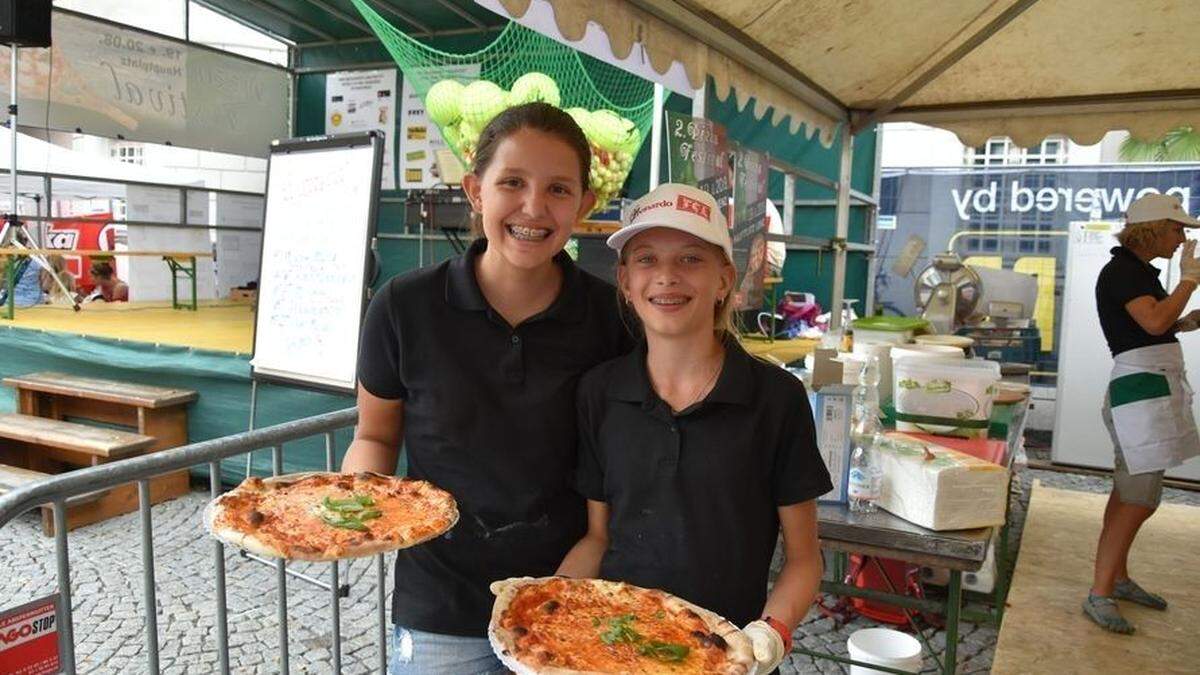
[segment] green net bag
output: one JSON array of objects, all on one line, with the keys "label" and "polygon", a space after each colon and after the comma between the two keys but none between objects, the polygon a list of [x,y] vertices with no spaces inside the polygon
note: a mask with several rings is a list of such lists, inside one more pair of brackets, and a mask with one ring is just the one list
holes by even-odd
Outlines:
[{"label": "green net bag", "polygon": [[439,51],[400,32],[362,0],[351,0],[399,66],[412,88],[423,98],[430,120],[437,125],[449,147],[469,167],[480,132],[491,119],[509,106],[541,100],[565,109],[583,130],[592,147],[591,186],[597,195],[597,209],[601,209],[619,192],[653,120],[653,85],[645,80],[589,56],[511,21],[490,45],[474,53],[456,54]]}]

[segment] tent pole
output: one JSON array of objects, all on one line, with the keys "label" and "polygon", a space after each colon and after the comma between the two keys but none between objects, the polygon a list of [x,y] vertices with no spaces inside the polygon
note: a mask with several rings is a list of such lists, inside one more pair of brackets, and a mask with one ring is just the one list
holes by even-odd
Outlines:
[{"label": "tent pole", "polygon": [[[7,222],[8,226],[4,234],[0,239],[10,238],[17,242],[17,229],[20,223],[17,217],[18,207],[18,178],[17,163],[18,125],[18,93],[17,88],[19,47],[14,43],[9,46],[11,51],[10,88],[9,125],[11,141],[10,155],[11,201]],[[7,245],[6,241],[0,241],[0,246]],[[9,295],[12,296],[12,289],[9,289]]]},{"label": "tent pole", "polygon": [[649,179],[649,190],[656,188],[660,182],[660,170],[661,152],[664,117],[665,90],[662,84],[654,83],[654,90],[651,138],[651,149]]},{"label": "tent pole", "polygon": [[834,255],[834,269],[832,285],[832,297],[830,307],[830,330],[842,329],[842,306],[845,295],[845,288],[847,257],[846,243],[848,238],[853,148],[853,137],[848,124],[843,124],[840,129],[841,151],[836,200],[836,233],[833,241]]},{"label": "tent pole", "polygon": [[867,254],[868,274],[866,293],[863,315],[868,316],[875,314],[876,287],[878,268],[883,259],[879,256],[878,243],[878,220],[880,212],[881,182],[881,161],[884,129],[882,125],[876,125],[874,144],[873,184],[871,196],[876,203],[868,206],[868,222],[866,243],[872,246],[874,250]]},{"label": "tent pole", "polygon": [[707,84],[697,89],[696,90],[692,100],[692,117],[702,119],[706,117],[707,89]]}]

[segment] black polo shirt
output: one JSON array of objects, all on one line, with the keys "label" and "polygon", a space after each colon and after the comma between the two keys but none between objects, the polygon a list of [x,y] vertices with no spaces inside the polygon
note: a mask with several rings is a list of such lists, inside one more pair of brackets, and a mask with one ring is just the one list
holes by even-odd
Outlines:
[{"label": "black polo shirt", "polygon": [[1108,345],[1113,356],[1132,349],[1148,346],[1178,342],[1173,329],[1159,336],[1152,335],[1143,329],[1126,310],[1125,306],[1130,300],[1149,295],[1160,301],[1167,298],[1168,294],[1159,280],[1160,270],[1139,258],[1128,249],[1120,246],[1111,249],[1112,258],[1102,269],[1098,277],[1095,292],[1100,324]]},{"label": "black polo shirt", "polygon": [[630,354],[598,366],[585,376],[579,387],[580,460],[576,485],[585,497],[609,504],[609,545],[601,564],[601,577],[669,591],[720,614],[740,626],[760,617],[766,598],[768,573],[779,530],[777,507],[812,500],[833,488],[818,449],[810,405],[803,385],[791,373],[751,357],[734,340],[728,340],[722,373],[706,399],[677,415],[655,393],[646,374],[646,343]]},{"label": "black polo shirt", "polygon": [[512,576],[553,574],[565,554],[585,530],[585,505],[572,486],[578,440],[574,400],[579,378],[589,367],[632,349],[632,340],[619,316],[614,287],[578,269],[565,253],[554,258],[564,272],[560,295],[548,309],[513,328],[488,305],[477,283],[473,262],[487,247],[482,238],[463,256],[391,279],[369,303],[361,338],[357,377],[365,389],[378,397],[404,400],[404,437],[409,476],[427,480],[450,492],[458,502],[460,521],[446,536],[398,553],[392,615],[397,625],[446,634],[483,637],[493,602],[489,582]]}]

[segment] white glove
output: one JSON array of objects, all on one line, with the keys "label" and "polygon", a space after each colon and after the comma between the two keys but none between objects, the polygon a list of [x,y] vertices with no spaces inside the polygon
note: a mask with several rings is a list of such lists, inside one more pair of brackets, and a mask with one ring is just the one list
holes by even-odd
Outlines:
[{"label": "white glove", "polygon": [[1200,309],[1196,309],[1182,316],[1176,323],[1176,328],[1178,332],[1188,332],[1196,330],[1200,327]]},{"label": "white glove", "polygon": [[1189,280],[1200,286],[1200,258],[1195,255],[1197,240],[1191,239],[1183,244],[1181,253],[1180,264],[1181,280]]},{"label": "white glove", "polygon": [[754,672],[757,675],[765,675],[775,670],[787,655],[782,637],[770,624],[762,620],[756,620],[746,625],[743,631],[751,641],[757,667]]}]

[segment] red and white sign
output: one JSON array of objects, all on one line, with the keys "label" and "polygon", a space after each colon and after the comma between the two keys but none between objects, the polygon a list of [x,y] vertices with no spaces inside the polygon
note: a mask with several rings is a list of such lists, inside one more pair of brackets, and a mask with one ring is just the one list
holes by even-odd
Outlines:
[{"label": "red and white sign", "polygon": [[707,220],[711,220],[711,211],[709,206],[698,200],[691,199],[683,195],[679,195],[677,202],[676,208],[681,211],[690,212],[700,216]]},{"label": "red and white sign", "polygon": [[55,594],[11,609],[0,612],[0,675],[44,675],[61,672],[58,638],[58,606],[59,596]]},{"label": "red and white sign", "polygon": [[77,291],[84,294],[90,293],[95,284],[90,275],[91,257],[71,254],[70,250],[116,250],[118,241],[123,237],[124,226],[110,222],[113,216],[109,212],[85,216],[81,216],[78,220],[53,222],[47,234],[47,243],[49,248],[62,249],[67,271],[75,279]]}]

